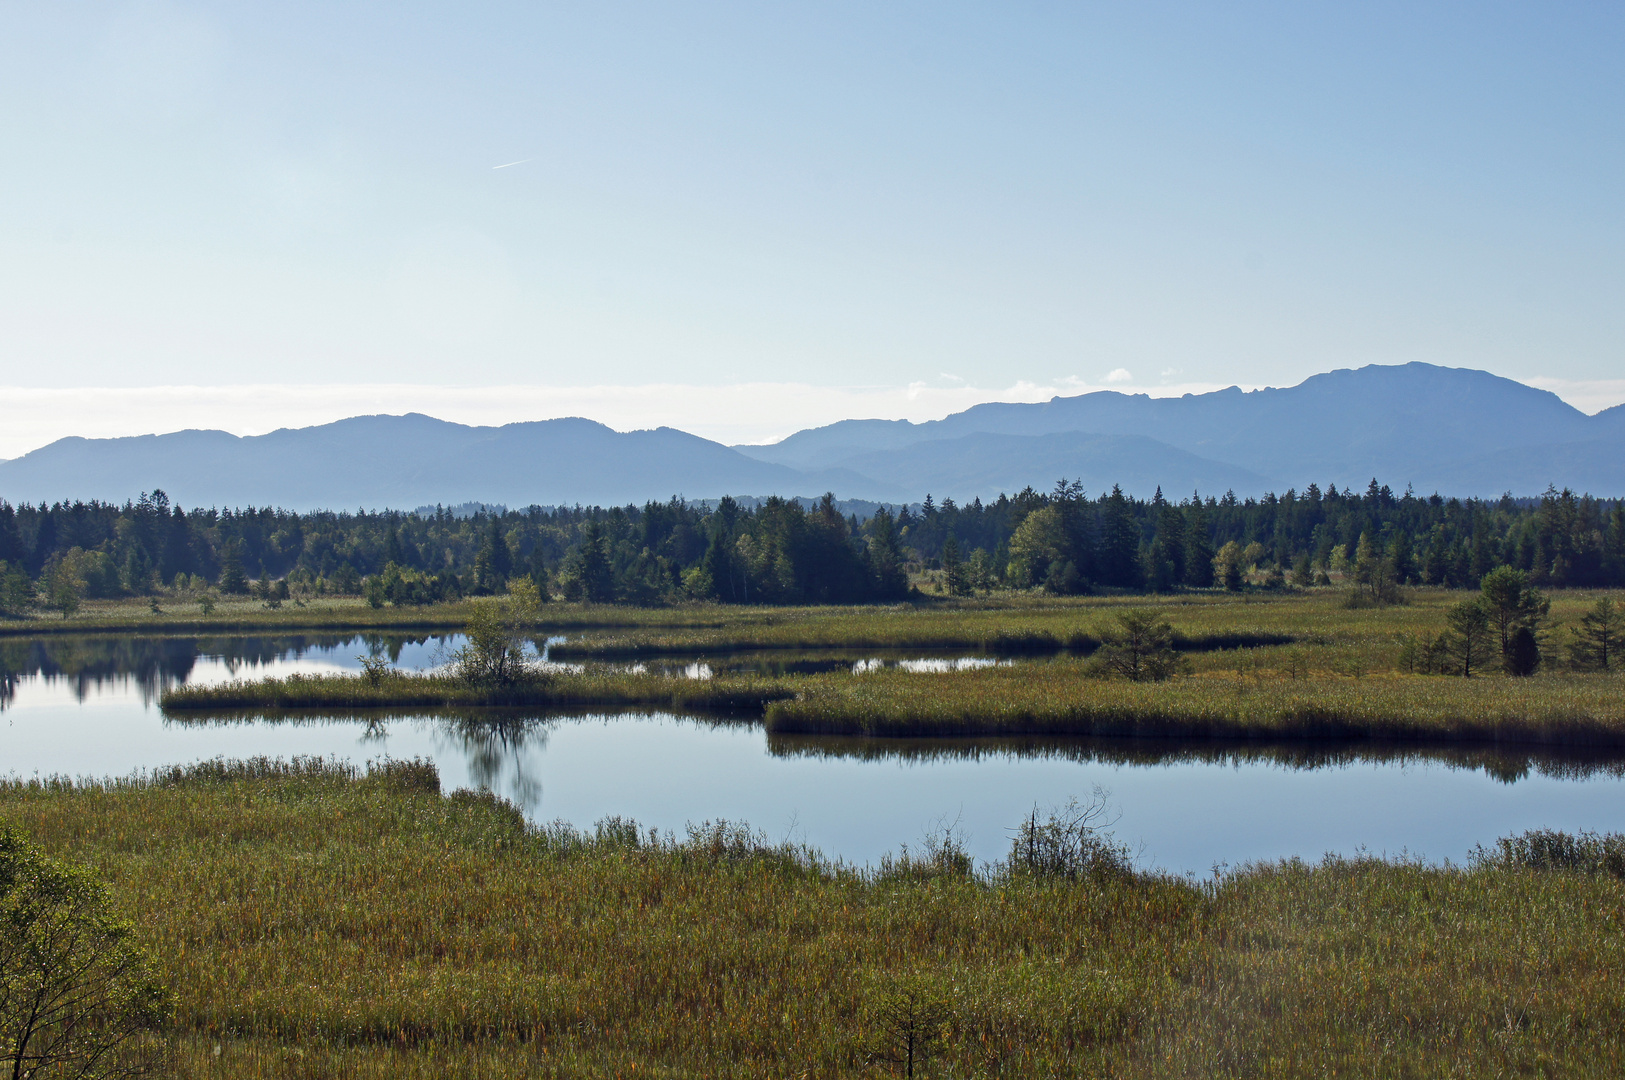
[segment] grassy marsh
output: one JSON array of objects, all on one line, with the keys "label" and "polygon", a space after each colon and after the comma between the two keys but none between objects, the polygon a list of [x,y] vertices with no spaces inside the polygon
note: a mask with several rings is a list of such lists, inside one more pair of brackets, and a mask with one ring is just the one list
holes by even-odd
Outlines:
[{"label": "grassy marsh", "polygon": [[222,715],[315,711],[340,714],[379,709],[463,710],[480,707],[534,710],[640,706],[762,715],[769,704],[796,693],[782,681],[745,676],[716,680],[676,679],[655,674],[597,669],[583,672],[549,673],[498,685],[473,684],[449,674],[390,671],[373,680],[364,676],[294,674],[285,677],[211,685],[173,687],[161,697],[165,713]]},{"label": "grassy marsh", "polygon": [[1276,739],[1289,738],[1509,741],[1597,747],[1625,745],[1625,676],[1578,675],[1525,679],[1459,679],[1389,674],[1356,678],[1315,672],[1291,679],[1250,667],[1239,672],[1211,671],[1158,683],[1135,683],[1098,679],[1085,661],[1070,660],[921,676],[887,670],[852,679],[809,679],[801,695],[769,704],[765,721],[772,732],[944,737],[956,734]]},{"label": "grassy marsh", "polygon": [[[986,668],[923,674],[893,668],[765,676],[722,672],[709,679],[673,678],[601,663],[500,689],[467,686],[442,676],[392,673],[375,684],[342,675],[172,689],[162,702],[175,715],[233,712],[424,707],[647,707],[734,711],[761,717],[771,733],[896,737],[1041,736],[1458,741],[1609,748],[1625,746],[1625,673],[1571,673],[1555,662],[1535,678],[1511,679],[1495,674],[1470,679],[1402,674],[1395,669],[1405,634],[1436,634],[1457,594],[1421,592],[1405,607],[1349,609],[1332,593],[1173,598],[1156,605],[1187,644],[1272,639],[1291,643],[1186,651],[1186,673],[1162,683],[1133,683],[1102,679],[1087,659],[1063,653]],[[616,655],[647,646],[651,654],[717,655],[725,648],[842,647],[861,658],[864,648],[939,645],[959,633],[963,641],[1064,639],[1097,634],[1129,600],[1112,598],[1014,606],[987,603],[927,609],[749,609],[728,613],[723,627],[584,635],[576,654]],[[1592,601],[1589,594],[1561,594],[1553,604],[1554,639]]]},{"label": "grassy marsh", "polygon": [[905,859],[857,870],[723,824],[694,827],[685,837],[652,836],[627,822],[607,821],[591,832],[526,826],[512,807],[473,792],[443,796],[430,766],[393,764],[369,776],[326,762],[262,762],[164,770],[136,781],[0,783],[0,822],[21,828],[52,854],[91,864],[106,880],[177,996],[171,1069],[177,1077],[854,1076],[885,1074],[871,1059],[880,1039],[872,1003],[901,978],[925,979],[947,1004],[948,1023],[926,1075],[1161,1077],[1495,1075],[1615,1076],[1625,1064],[1625,939],[1618,934],[1625,884],[1600,865],[1535,863],[1512,848],[1464,868],[1353,858],[1245,866],[1201,882],[1142,873],[1092,875],[1076,880],[968,873],[953,860]]}]

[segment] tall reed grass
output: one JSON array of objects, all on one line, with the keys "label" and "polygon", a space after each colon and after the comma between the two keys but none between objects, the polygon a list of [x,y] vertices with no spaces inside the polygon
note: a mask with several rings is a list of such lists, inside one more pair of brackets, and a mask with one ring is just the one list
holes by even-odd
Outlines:
[{"label": "tall reed grass", "polygon": [[564,826],[530,829],[501,801],[472,793],[441,797],[421,765],[357,774],[346,767],[312,762],[209,765],[118,783],[15,782],[0,786],[0,820],[21,827],[55,854],[91,862],[109,880],[177,994],[174,1073],[181,1076],[666,1076],[867,1075],[876,1034],[866,1026],[866,1003],[896,976],[925,975],[954,1002],[954,1033],[941,1064],[957,1074],[1049,1075],[1122,1063],[1131,1036],[1177,988],[1176,972],[1200,915],[1201,895],[1187,884],[1148,875],[1058,887],[1029,883],[998,888],[972,875],[881,874],[846,868],[722,822],[666,837],[614,819],[586,833]]},{"label": "tall reed grass", "polygon": [[1601,747],[1625,746],[1625,681],[1616,676],[1569,676],[1540,679],[1456,679],[1389,675],[1359,678],[1313,675],[1302,678],[1195,676],[1158,683],[1132,683],[1100,679],[1084,661],[1059,661],[1046,664],[947,672],[924,679],[890,671],[842,681],[810,679],[803,694],[768,705],[766,721],[770,731],[896,737],[974,735],[1051,735],[1178,738],[1463,740]]},{"label": "tall reed grass", "polygon": [[782,680],[760,679],[749,675],[713,680],[681,679],[650,673],[595,669],[582,672],[535,673],[504,684],[476,683],[448,674],[387,671],[377,678],[337,674],[294,674],[281,678],[174,687],[162,694],[161,707],[172,716],[205,714],[210,717],[308,711],[340,715],[371,710],[465,710],[482,707],[563,710],[593,707],[655,706],[683,711],[717,711],[760,716],[768,704],[795,694]]},{"label": "tall reed grass", "polygon": [[883,1074],[885,1004],[922,987],[944,1021],[925,1075],[1019,1077],[1616,1076],[1625,1066],[1625,939],[1618,931],[1625,889],[1611,862],[1621,838],[1515,838],[1466,868],[1363,857],[1234,867],[1200,883],[1132,870],[1112,842],[1068,817],[1029,822],[1028,860],[976,873],[946,843],[869,868],[846,867],[725,822],[667,836],[612,818],[591,829],[527,826],[513,807],[480,792],[441,793],[432,765],[388,762],[367,771],[320,759],[172,767],[120,782],[0,782],[0,824],[21,829],[53,855],[90,864],[105,878],[176,997],[169,1066],[175,1077],[856,1077]]}]

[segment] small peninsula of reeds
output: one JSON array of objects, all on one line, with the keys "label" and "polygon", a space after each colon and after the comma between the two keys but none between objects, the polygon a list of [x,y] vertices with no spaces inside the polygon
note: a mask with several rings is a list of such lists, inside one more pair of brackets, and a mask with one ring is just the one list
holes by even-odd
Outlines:
[{"label": "small peninsula of reeds", "polygon": [[593,708],[656,707],[678,710],[742,713],[760,717],[768,704],[794,694],[782,681],[744,677],[721,680],[676,679],[648,673],[603,670],[577,673],[524,673],[504,682],[472,680],[453,674],[390,671],[379,675],[295,674],[286,677],[172,688],[162,696],[165,713],[210,715],[318,711],[326,713],[383,709],[465,709],[473,707],[538,710]]}]

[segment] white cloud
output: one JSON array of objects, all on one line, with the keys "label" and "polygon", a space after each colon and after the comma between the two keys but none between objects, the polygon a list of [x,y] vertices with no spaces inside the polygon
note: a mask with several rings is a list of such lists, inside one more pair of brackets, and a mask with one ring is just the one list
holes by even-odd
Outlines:
[{"label": "white cloud", "polygon": [[[797,383],[751,383],[717,386],[673,384],[573,386],[444,386],[413,384],[282,385],[55,388],[0,387],[8,421],[0,430],[0,458],[15,457],[65,436],[108,437],[158,433],[193,428],[220,429],[243,435],[326,423],[354,415],[417,412],[460,423],[490,425],[580,415],[622,430],[669,426],[729,444],[772,442],[798,430],[850,418],[931,420],[989,401],[1034,402],[1107,388],[1070,379],[1057,386],[1022,381],[1001,389],[967,385],[933,386],[922,381],[904,386],[819,386]],[[1218,389],[1217,383],[1141,388],[1159,397]]]},{"label": "white cloud", "polygon": [[1118,368],[1111,371],[1106,377],[1106,382],[1113,385],[1127,383],[1131,383],[1133,379],[1132,373],[1124,368]]}]

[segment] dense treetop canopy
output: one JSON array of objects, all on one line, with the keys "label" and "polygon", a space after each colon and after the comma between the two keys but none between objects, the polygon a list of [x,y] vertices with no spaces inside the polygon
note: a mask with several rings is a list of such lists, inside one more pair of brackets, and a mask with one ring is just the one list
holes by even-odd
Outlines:
[{"label": "dense treetop canopy", "polygon": [[845,514],[835,499],[649,503],[641,507],[531,507],[521,510],[296,513],[268,508],[182,510],[158,490],[123,505],[91,501],[15,507],[0,501],[0,568],[14,597],[25,579],[47,593],[67,567],[89,597],[148,594],[165,588],[210,585],[231,593],[279,581],[324,592],[354,593],[371,588],[383,602],[412,603],[502,590],[516,574],[532,577],[548,597],[646,603],[683,598],[772,603],[847,603],[906,597],[910,571],[943,569],[953,592],[1003,585],[1074,593],[1093,589],[1158,590],[1235,584],[1246,571],[1309,582],[1324,572],[1380,564],[1393,582],[1473,587],[1494,567],[1511,565],[1546,587],[1625,585],[1625,504],[1552,490],[1539,500],[1480,501],[1398,495],[1373,480],[1365,492],[1312,485],[1283,495],[1133,499],[1117,489],[1092,497],[1073,482],[959,506],[951,498]]}]

